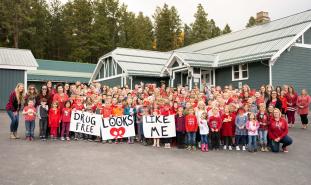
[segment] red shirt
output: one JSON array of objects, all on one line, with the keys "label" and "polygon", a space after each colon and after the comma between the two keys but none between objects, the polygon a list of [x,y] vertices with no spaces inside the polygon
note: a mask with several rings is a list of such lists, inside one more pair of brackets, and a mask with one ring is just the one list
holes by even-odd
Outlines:
[{"label": "red shirt", "polygon": [[62,114],[61,118],[62,122],[63,122],[67,123],[71,121],[71,108],[63,108],[62,110]]},{"label": "red shirt", "polygon": [[222,122],[222,121],[220,117],[218,116],[214,117],[216,116],[212,116],[210,117],[208,123],[209,121],[209,127],[212,129],[217,129],[219,131],[222,125],[221,126]]},{"label": "red shirt", "polygon": [[[269,122],[269,117],[267,113],[260,113],[260,111],[257,115],[257,121],[258,121],[260,125],[259,129],[268,130],[268,125],[270,121]],[[265,125],[261,124],[263,123],[267,124]]]},{"label": "red shirt", "polygon": [[51,108],[49,111],[49,127],[59,127],[60,117],[61,119],[61,113],[59,109],[55,109]]},{"label": "red shirt", "polygon": [[198,123],[197,119],[195,115],[188,115],[185,117],[185,121],[186,131],[189,132],[197,132],[198,127]]},{"label": "red shirt", "polygon": [[35,107],[31,107],[27,106],[23,108],[25,109],[22,111],[27,112],[30,110],[32,111],[32,112],[25,114],[25,120],[27,121],[31,121],[35,120],[36,117],[34,113],[36,112],[36,111]]},{"label": "red shirt", "polygon": [[271,119],[271,122],[269,128],[268,134],[270,139],[274,140],[275,139],[279,137],[281,139],[285,137],[288,133],[288,126],[287,122],[284,118],[280,118],[280,120],[278,121],[274,120],[276,119]]},{"label": "red shirt", "polygon": [[109,118],[112,114],[112,107],[110,106],[104,106],[101,111],[101,115],[102,114],[104,118]]},{"label": "red shirt", "polygon": [[72,108],[77,110],[82,111],[84,109],[84,105],[83,104],[77,105],[79,104],[73,104]]},{"label": "red shirt", "polygon": [[53,96],[53,102],[57,101],[59,103],[59,107],[62,111],[63,106],[64,108],[64,103],[69,99],[67,94],[64,93],[61,95],[57,93]]}]

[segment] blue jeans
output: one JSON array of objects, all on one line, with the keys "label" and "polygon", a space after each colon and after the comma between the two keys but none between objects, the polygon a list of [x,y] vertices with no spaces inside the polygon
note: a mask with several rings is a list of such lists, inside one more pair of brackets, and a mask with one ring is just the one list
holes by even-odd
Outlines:
[{"label": "blue jeans", "polygon": [[19,112],[17,112],[17,115],[14,115],[13,111],[7,111],[7,113],[9,116],[11,120],[10,128],[10,132],[17,132],[18,127],[19,123]]},{"label": "blue jeans", "polygon": [[257,136],[255,135],[256,136],[249,135],[248,138],[248,147],[249,151],[253,151],[253,150],[257,149]]},{"label": "blue jeans", "polygon": [[267,130],[263,130],[259,129],[258,134],[259,132],[259,140],[261,145],[265,144],[266,146],[267,144],[267,137],[268,131]]},{"label": "blue jeans", "polygon": [[187,132],[187,144],[189,145],[193,145],[194,146],[195,145],[196,137],[196,132]]},{"label": "blue jeans", "polygon": [[273,141],[275,140],[271,140],[271,148],[272,152],[276,152],[276,153],[280,151],[280,143],[284,144],[282,146],[282,148],[284,148],[292,144],[293,142],[293,141],[290,137],[286,135],[284,138],[283,138],[278,142]]},{"label": "blue jeans", "polygon": [[208,135],[207,134],[205,135],[201,135],[201,144],[208,144]]},{"label": "blue jeans", "polygon": [[31,121],[25,121],[26,135],[25,133],[26,137],[34,137],[35,122],[35,120]]},{"label": "blue jeans", "polygon": [[246,140],[247,136],[245,135],[237,135],[235,136],[236,142],[236,146],[240,145],[244,146],[246,144]]}]

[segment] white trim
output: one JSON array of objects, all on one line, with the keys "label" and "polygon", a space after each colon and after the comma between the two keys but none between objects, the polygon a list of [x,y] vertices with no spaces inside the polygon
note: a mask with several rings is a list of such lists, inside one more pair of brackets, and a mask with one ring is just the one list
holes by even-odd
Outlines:
[{"label": "white trim", "polygon": [[23,70],[37,70],[37,67],[30,67],[24,66],[10,65],[0,65],[0,69],[8,69]]},{"label": "white trim", "polygon": [[[119,75],[108,77],[100,79],[95,80],[95,82],[98,82],[107,80],[116,78],[124,76],[122,75],[124,74],[119,74]],[[122,79],[122,78],[121,77],[121,79]]]},{"label": "white trim", "polygon": [[[270,61],[274,61],[275,62],[278,57],[289,47],[294,43],[295,43],[297,39],[301,36],[310,28],[311,28],[311,24],[310,24],[307,26],[300,32],[295,36],[294,35],[293,39],[289,42],[281,49],[277,52],[271,57]],[[271,64],[274,65],[274,63]]]},{"label": "white trim", "polygon": [[272,61],[270,62],[269,60],[269,85],[272,86]]},{"label": "white trim", "polygon": [[[242,64],[232,65],[232,81],[238,81],[245,80],[249,79],[249,72],[248,63],[244,63],[246,64]],[[234,72],[235,74],[234,67],[234,66],[238,66],[239,68],[239,72],[238,70],[239,74],[239,78],[237,79],[234,78]],[[246,69],[247,73],[247,77],[245,78],[241,77],[243,76],[243,71],[244,71],[246,70],[242,70],[242,65],[247,65],[247,71]]]},{"label": "white trim", "polygon": [[311,44],[302,44],[296,43],[292,46],[304,48],[308,48],[311,49]]},{"label": "white trim", "polygon": [[26,92],[28,88],[27,85],[28,80],[27,75],[27,70],[25,70],[24,73],[24,89],[26,89]]},{"label": "white trim", "polygon": [[215,85],[216,83],[216,78],[215,71],[216,71],[214,67],[213,72],[213,86],[217,86]]}]

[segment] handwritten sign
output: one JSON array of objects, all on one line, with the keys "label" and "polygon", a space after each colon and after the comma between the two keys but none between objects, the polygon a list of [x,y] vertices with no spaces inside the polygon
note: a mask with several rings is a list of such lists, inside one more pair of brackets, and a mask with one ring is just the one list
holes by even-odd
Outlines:
[{"label": "handwritten sign", "polygon": [[78,111],[72,111],[71,118],[70,131],[86,134],[98,136],[100,136],[100,129],[102,124],[102,120],[101,115],[94,114],[86,112]]},{"label": "handwritten sign", "polygon": [[108,118],[105,118],[102,125],[101,131],[103,140],[115,139],[129,137],[135,136],[134,119],[134,117],[129,115],[125,116],[115,117]]},{"label": "handwritten sign", "polygon": [[147,138],[169,138],[174,137],[176,136],[175,121],[174,115],[169,115],[171,116],[144,116],[143,119],[143,128],[144,136]]}]

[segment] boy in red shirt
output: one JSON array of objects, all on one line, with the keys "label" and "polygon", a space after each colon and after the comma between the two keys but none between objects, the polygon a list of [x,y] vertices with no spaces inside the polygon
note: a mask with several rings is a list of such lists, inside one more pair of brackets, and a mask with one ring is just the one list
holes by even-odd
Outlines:
[{"label": "boy in red shirt", "polygon": [[220,130],[222,125],[222,121],[219,115],[219,112],[217,108],[213,108],[212,111],[212,116],[210,117],[208,122],[209,122],[210,131],[211,139],[211,148],[212,150],[215,149],[219,150],[220,140]]},{"label": "boy in red shirt", "polygon": [[22,114],[25,115],[25,119],[26,135],[26,140],[32,141],[34,138],[35,121],[36,115],[36,110],[34,106],[34,101],[32,100],[28,100],[28,105],[24,107],[23,112]]},{"label": "boy in red shirt", "polygon": [[189,108],[188,114],[185,118],[185,125],[187,134],[187,138],[188,142],[187,143],[188,145],[187,150],[191,150],[191,146],[193,150],[196,150],[195,144],[196,138],[196,133],[198,129],[198,122],[196,116],[194,114],[194,110],[191,106],[191,108]]}]

